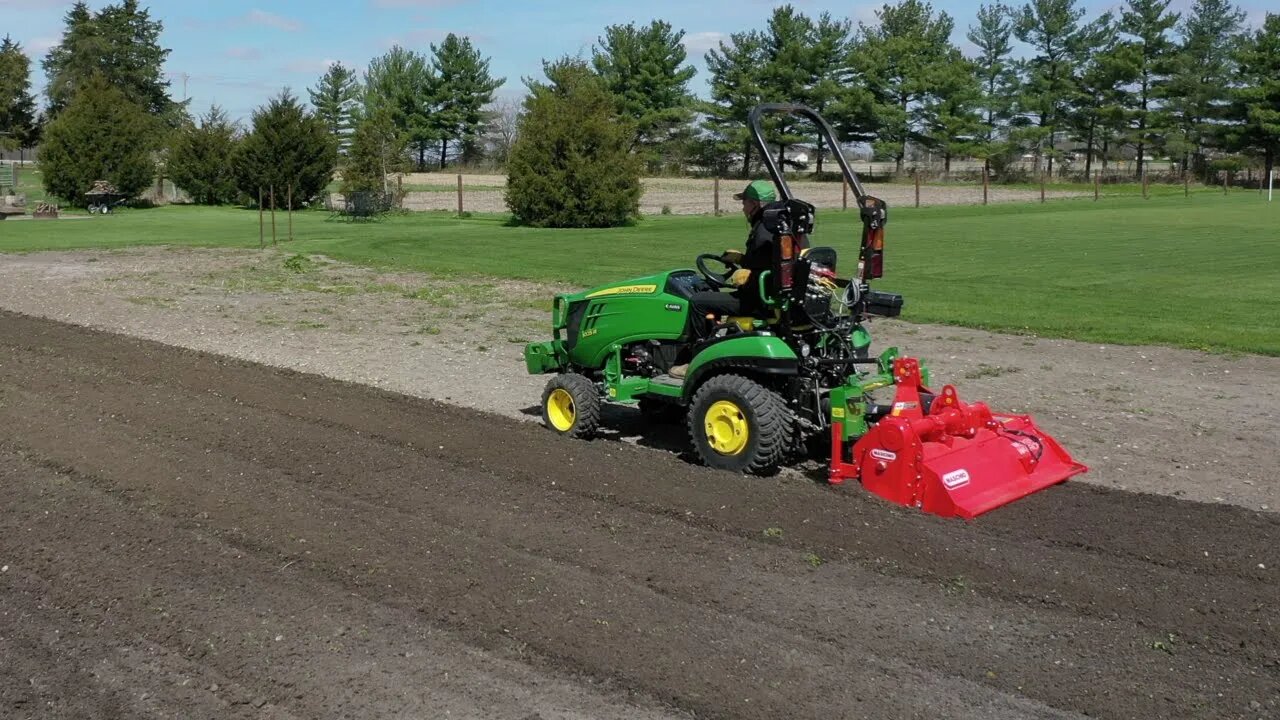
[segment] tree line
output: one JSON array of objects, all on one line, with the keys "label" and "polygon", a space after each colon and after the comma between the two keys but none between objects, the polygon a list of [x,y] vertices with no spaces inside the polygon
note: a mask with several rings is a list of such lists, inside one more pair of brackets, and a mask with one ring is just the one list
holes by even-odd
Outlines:
[{"label": "tree line", "polygon": [[[952,158],[984,159],[997,177],[1011,177],[1011,165],[1028,154],[1050,175],[1079,174],[1130,156],[1139,175],[1155,155],[1197,174],[1257,158],[1270,170],[1280,149],[1280,15],[1268,13],[1260,27],[1245,28],[1243,12],[1229,0],[1196,0],[1185,14],[1170,11],[1170,0],[1129,0],[1118,10],[1088,20],[1078,0],[1030,0],[1023,5],[983,4],[963,32],[972,48],[966,53],[952,41],[956,20],[921,0],[900,0],[877,9],[874,21],[857,23],[825,13],[810,16],[792,6],[777,7],[760,28],[732,34],[706,53],[708,99],[698,98],[689,88],[697,72],[687,57],[684,32],[661,20],[606,27],[586,57],[560,59],[546,65],[588,74],[608,102],[592,104],[626,129],[621,148],[641,171],[751,175],[760,160],[747,134],[746,115],[758,102],[801,102],[817,109],[830,121],[842,143],[861,145],[900,170],[927,152],[949,167]],[[300,202],[317,196],[340,166],[346,189],[376,189],[390,172],[486,161],[506,166],[523,130],[553,124],[526,122],[537,91],[562,83],[525,78],[529,92],[523,102],[494,103],[494,93],[506,80],[491,76],[488,59],[465,37],[451,35],[423,52],[397,46],[370,61],[363,75],[335,62],[307,92],[309,106],[286,89],[255,110],[244,128],[215,106],[194,119],[186,102],[176,101],[161,68],[170,51],[159,42],[164,27],[134,0],[121,0],[95,12],[79,1],[66,13],[62,37],[40,63],[46,77],[44,111],[38,115],[30,87],[30,60],[7,36],[0,46],[0,144],[40,147],[48,191],[72,202],[96,179],[109,179],[125,193],[138,192],[154,179],[158,167],[200,202],[256,201],[259,187],[287,187]],[[790,147],[804,144],[816,157],[815,171],[823,173],[825,149],[810,132],[783,119],[769,123],[771,147],[785,165]]]}]

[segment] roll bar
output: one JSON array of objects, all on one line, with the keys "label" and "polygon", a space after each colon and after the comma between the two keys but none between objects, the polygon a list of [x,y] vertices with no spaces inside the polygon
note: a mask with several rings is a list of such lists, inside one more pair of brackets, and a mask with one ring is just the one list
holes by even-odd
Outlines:
[{"label": "roll bar", "polygon": [[831,127],[815,110],[802,105],[786,103],[764,103],[753,108],[749,116],[749,124],[753,139],[763,158],[782,200],[791,200],[793,196],[782,172],[773,158],[763,135],[762,122],[766,115],[793,115],[809,119],[816,127],[831,149],[846,181],[851,188],[859,205],[862,206],[866,193],[858,177],[844,157],[839,144]]}]

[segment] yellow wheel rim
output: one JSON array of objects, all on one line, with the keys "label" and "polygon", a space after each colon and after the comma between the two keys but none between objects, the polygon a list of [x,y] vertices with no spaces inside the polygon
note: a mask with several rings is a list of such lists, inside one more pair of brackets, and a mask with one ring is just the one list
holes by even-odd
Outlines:
[{"label": "yellow wheel rim", "polygon": [[722,400],[714,403],[704,415],[704,426],[708,442],[712,449],[721,455],[730,456],[737,455],[744,451],[749,441],[749,424],[742,410],[734,402]]},{"label": "yellow wheel rim", "polygon": [[571,394],[563,388],[557,388],[547,397],[546,408],[548,418],[553,427],[559,432],[567,432],[572,428],[576,418],[576,407]]}]

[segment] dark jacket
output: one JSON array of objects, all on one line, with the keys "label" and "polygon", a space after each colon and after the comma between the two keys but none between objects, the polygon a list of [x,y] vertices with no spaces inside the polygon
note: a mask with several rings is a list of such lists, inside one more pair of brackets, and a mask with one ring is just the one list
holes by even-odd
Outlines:
[{"label": "dark jacket", "polygon": [[761,272],[771,269],[774,258],[774,240],[773,233],[765,227],[763,220],[764,212],[763,206],[751,217],[751,227],[747,238],[742,267],[751,271],[748,282],[733,293],[741,300],[743,314],[754,315],[766,307],[759,293],[759,276]]}]

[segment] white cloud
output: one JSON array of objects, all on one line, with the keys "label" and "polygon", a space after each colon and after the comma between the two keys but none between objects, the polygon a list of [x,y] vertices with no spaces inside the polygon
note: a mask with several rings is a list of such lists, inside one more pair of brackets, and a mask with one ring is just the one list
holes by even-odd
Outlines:
[{"label": "white cloud", "polygon": [[227,49],[224,54],[230,58],[247,61],[256,61],[262,59],[262,53],[260,49],[252,47],[240,46],[236,46]]},{"label": "white cloud", "polygon": [[728,35],[724,33],[712,31],[687,33],[683,39],[683,44],[685,49],[689,54],[699,56],[703,55],[708,51],[718,47],[720,42],[728,39]]},{"label": "white cloud", "polygon": [[295,32],[301,30],[303,26],[300,21],[257,9],[252,9],[243,19],[244,23],[275,28],[288,32]]},{"label": "white cloud", "polygon": [[375,7],[387,9],[404,8],[441,8],[459,4],[460,0],[372,0],[371,4]]},{"label": "white cloud", "polygon": [[334,59],[324,59],[320,60],[310,59],[298,59],[287,63],[284,67],[284,71],[292,73],[301,73],[320,74],[326,72],[330,66],[338,61]]}]

